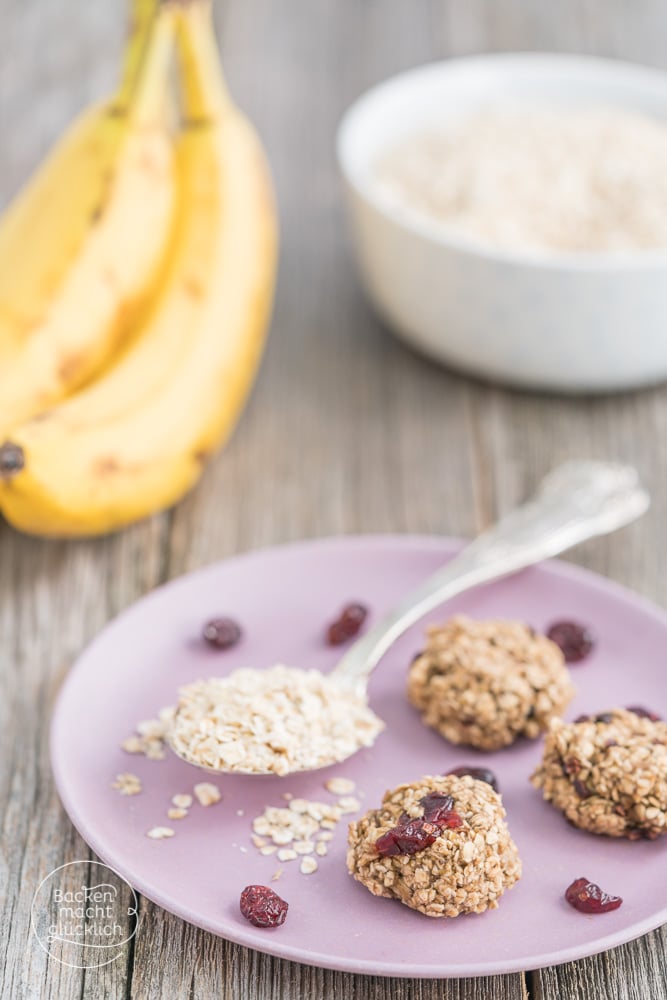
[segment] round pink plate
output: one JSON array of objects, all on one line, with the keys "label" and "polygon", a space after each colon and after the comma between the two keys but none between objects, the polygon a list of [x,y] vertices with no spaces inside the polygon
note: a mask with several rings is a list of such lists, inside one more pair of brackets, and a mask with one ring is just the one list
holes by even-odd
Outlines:
[{"label": "round pink plate", "polygon": [[[407,664],[423,644],[423,625],[461,611],[478,618],[503,617],[522,620],[541,630],[557,619],[578,619],[593,628],[599,641],[590,658],[571,670],[578,691],[567,718],[620,705],[643,704],[664,715],[667,710],[666,661],[667,615],[618,586],[582,570],[555,561],[466,594],[432,615],[397,642],[372,676],[370,702],[387,726],[374,747],[335,767],[294,777],[219,777],[222,802],[204,809],[196,801],[185,820],[169,821],[165,815],[172,796],[210,777],[171,755],[159,762],[124,753],[119,747],[138,721],[154,717],[160,707],[174,702],[178,685],[247,665],[263,668],[279,662],[329,671],[340,653],[323,642],[324,627],[348,600],[361,600],[372,609],[371,624],[460,548],[455,541],[421,537],[372,536],[331,539],[256,552],[213,565],[157,589],[109,624],[79,659],[62,688],[54,714],[51,737],[52,764],[59,793],[73,823],[95,852],[147,897],[188,922],[246,946],[300,962],[357,973],[418,977],[476,976],[526,970],[581,958],[630,940],[667,921],[667,841],[618,842],[572,829],[528,782],[540,755],[540,743],[523,741],[508,750],[486,755],[450,745],[422,725],[404,695]],[[336,774],[355,780],[363,809],[377,806],[386,788],[465,763],[489,765],[498,775],[510,827],[523,860],[524,874],[517,886],[502,897],[498,910],[451,920],[433,920],[390,900],[373,897],[345,872],[346,816],[314,875],[301,875],[296,861],[280,865],[275,856],[261,856],[250,840],[252,820],[268,805],[284,805],[283,793],[334,803],[323,782]],[[255,929],[239,914],[239,893],[248,883],[269,883],[279,866],[285,870],[275,887],[290,904],[286,924],[274,930]],[[594,917],[577,913],[562,899],[566,886],[583,875],[625,900],[620,910]],[[244,640],[232,650],[217,653],[199,642],[202,622],[218,614],[230,615],[244,625]],[[119,771],[140,775],[144,792],[123,798],[110,785]],[[160,824],[176,830],[172,839],[150,840],[145,832]]]}]

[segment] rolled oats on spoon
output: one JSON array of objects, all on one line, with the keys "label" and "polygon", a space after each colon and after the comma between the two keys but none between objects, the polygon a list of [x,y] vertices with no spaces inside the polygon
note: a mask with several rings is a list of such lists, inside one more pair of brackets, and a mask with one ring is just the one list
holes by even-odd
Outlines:
[{"label": "rolled oats on spoon", "polygon": [[382,722],[355,691],[314,670],[309,671],[278,665],[265,670],[238,669],[227,677],[198,681],[181,689],[172,724],[167,734],[167,742],[174,752],[188,762],[215,772],[272,773],[280,775],[323,767],[344,760],[363,746],[370,746],[383,728]]}]

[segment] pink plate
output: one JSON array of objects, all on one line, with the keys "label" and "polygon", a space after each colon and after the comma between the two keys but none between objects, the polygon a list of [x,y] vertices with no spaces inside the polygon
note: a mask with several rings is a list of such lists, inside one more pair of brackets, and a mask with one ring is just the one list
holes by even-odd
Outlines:
[{"label": "pink plate", "polygon": [[[206,809],[195,803],[186,819],[170,823],[165,816],[172,796],[209,777],[171,755],[159,762],[125,754],[119,746],[139,722],[174,700],[178,685],[246,665],[264,667],[279,662],[329,671],[339,654],[323,642],[323,628],[349,599],[368,603],[374,621],[457,551],[459,543],[435,538],[377,536],[325,540],[256,552],[208,567],[156,590],[109,624],[80,658],[60,692],[52,725],[51,754],[58,791],[74,824],[96,853],[150,899],[191,923],[246,946],[300,962],[357,973],[418,977],[482,976],[543,967],[591,955],[637,937],[667,921],[667,840],[622,842],[591,836],[570,827],[527,781],[540,756],[540,743],[526,742],[487,756],[449,745],[423,725],[404,697],[406,666],[422,644],[423,625],[414,628],[395,645],[372,677],[371,704],[388,725],[374,747],[333,768],[294,777],[220,777],[223,801]],[[237,901],[247,883],[269,883],[279,864],[274,856],[261,856],[249,841],[252,819],[269,804],[284,805],[283,792],[309,799],[335,801],[322,784],[335,774],[355,780],[365,808],[375,807],[388,787],[470,762],[489,765],[499,778],[511,830],[524,860],[523,878],[494,911],[452,920],[432,920],[394,901],[374,897],[345,873],[345,823],[341,822],[316,874],[301,875],[297,862],[287,863],[276,889],[291,904],[286,923],[276,930],[257,930],[241,917]],[[428,617],[434,622],[455,612],[523,620],[542,630],[555,619],[574,618],[592,627],[600,641],[589,659],[571,669],[578,691],[567,718],[620,705],[643,704],[663,714],[667,709],[665,678],[667,616],[635,595],[590,573],[559,563],[549,563],[465,595]],[[597,916],[580,915],[564,902],[563,891],[574,878],[583,875],[625,899],[620,910]],[[229,652],[213,652],[198,640],[203,621],[227,613],[244,625],[245,639]],[[122,797],[110,787],[116,773],[139,773],[145,789],[141,795]],[[177,829],[173,839],[156,841],[144,836],[150,827],[167,824]]]}]

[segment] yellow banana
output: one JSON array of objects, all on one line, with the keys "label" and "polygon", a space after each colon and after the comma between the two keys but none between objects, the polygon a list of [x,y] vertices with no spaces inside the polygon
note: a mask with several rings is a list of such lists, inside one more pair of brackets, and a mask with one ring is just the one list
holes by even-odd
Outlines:
[{"label": "yellow banana", "polygon": [[172,221],[175,197],[173,144],[166,119],[169,68],[175,25],[174,12],[166,6],[157,13],[156,0],[135,0],[135,28],[128,47],[122,84],[115,99],[82,115],[8,210],[0,225],[0,437],[23,420],[43,411],[89,379],[119,346],[127,331],[133,308],[140,303],[159,272]]},{"label": "yellow banana", "polygon": [[188,0],[177,8],[186,120],[175,149],[180,199],[167,267],[152,307],[128,349],[103,376],[52,411],[17,428],[0,450],[0,508],[10,522],[26,532],[56,536],[93,535],[117,528],[176,502],[199,478],[205,460],[229,435],[251,386],[265,338],[271,306],[277,260],[277,230],[271,184],[261,145],[253,129],[231,102],[224,87],[206,0]]}]

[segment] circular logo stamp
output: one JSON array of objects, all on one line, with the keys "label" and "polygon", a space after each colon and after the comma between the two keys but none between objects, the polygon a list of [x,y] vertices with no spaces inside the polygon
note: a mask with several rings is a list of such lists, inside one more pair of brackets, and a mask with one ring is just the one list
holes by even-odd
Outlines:
[{"label": "circular logo stamp", "polygon": [[76,968],[93,968],[110,964],[123,954],[124,947],[136,934],[138,927],[138,898],[129,883],[113,869],[99,861],[88,860],[69,862],[54,870],[42,880],[34,896],[31,909],[31,927],[39,943],[49,956],[64,965]]}]

